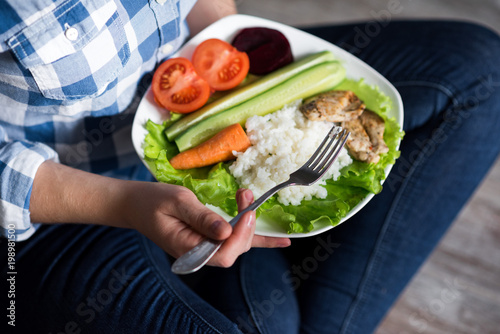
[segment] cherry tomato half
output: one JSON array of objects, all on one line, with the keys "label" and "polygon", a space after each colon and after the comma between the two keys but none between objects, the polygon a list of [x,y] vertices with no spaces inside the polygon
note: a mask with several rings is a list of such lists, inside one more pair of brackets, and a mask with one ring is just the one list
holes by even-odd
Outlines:
[{"label": "cherry tomato half", "polygon": [[152,81],[152,89],[156,102],[168,110],[179,113],[188,113],[198,109],[204,105],[210,96],[210,87],[208,83],[196,73],[191,62],[185,58],[179,57],[169,59],[162,63],[155,72]]},{"label": "cherry tomato half", "polygon": [[197,73],[208,82],[211,87],[216,90],[227,90],[236,87],[245,78],[248,73],[249,67],[249,59],[246,53],[239,51],[229,43],[219,39],[208,39],[198,45],[194,51],[192,58],[193,65]]}]

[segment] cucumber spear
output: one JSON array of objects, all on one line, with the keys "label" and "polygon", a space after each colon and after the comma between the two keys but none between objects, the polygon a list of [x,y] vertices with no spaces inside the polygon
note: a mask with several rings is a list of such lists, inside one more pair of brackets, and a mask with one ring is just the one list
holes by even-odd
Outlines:
[{"label": "cucumber spear", "polygon": [[243,126],[248,118],[255,115],[262,116],[275,111],[281,108],[285,105],[299,99],[303,99],[334,88],[337,85],[345,78],[345,68],[338,62],[326,62],[305,70],[299,73],[278,85],[248,100],[229,109],[224,110],[203,120],[192,126],[174,140],[181,152],[197,145],[212,137],[221,130],[232,124],[239,123]]}]

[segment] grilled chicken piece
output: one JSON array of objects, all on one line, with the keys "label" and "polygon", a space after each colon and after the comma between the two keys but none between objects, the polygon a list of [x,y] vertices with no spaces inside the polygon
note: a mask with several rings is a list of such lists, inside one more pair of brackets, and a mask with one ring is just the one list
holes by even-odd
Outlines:
[{"label": "grilled chicken piece", "polygon": [[341,126],[351,132],[349,137],[346,142],[347,148],[352,157],[357,160],[369,163],[377,163],[380,159],[380,154],[387,153],[389,150],[383,139],[383,134],[385,130],[385,124],[383,119],[375,113],[366,109],[364,103],[351,91],[334,91],[336,90],[320,94],[305,101],[300,108],[301,112],[309,119],[315,121],[325,121],[341,123]]},{"label": "grilled chicken piece", "polygon": [[359,117],[365,109],[364,103],[351,91],[330,91],[318,95],[305,101],[303,105],[299,108],[308,119],[315,121],[344,122],[353,120]]},{"label": "grilled chicken piece", "polygon": [[366,131],[361,122],[360,117],[351,121],[342,122],[341,124],[342,128],[347,129],[351,133],[346,142],[347,148],[350,154],[357,160],[369,163],[376,163],[380,160],[380,156],[373,152],[373,146],[369,136]]},{"label": "grilled chicken piece", "polygon": [[385,129],[385,123],[383,119],[378,115],[371,110],[365,109],[365,111],[361,114],[360,119],[361,123],[369,137],[373,147],[373,153],[378,154],[387,153],[389,150],[383,138],[383,136]]}]

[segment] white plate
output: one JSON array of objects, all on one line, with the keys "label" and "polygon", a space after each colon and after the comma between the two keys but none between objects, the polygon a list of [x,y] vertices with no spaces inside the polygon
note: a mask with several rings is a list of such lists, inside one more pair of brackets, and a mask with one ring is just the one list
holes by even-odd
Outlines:
[{"label": "white plate", "polygon": [[[389,112],[389,117],[395,117],[402,128],[403,121],[403,104],[399,94],[392,84],[376,71],[365,63],[351,54],[334,45],[308,33],[280,23],[256,17],[245,15],[233,15],[224,18],[209,26],[186,43],[173,57],[180,56],[190,58],[195,47],[201,42],[209,38],[217,38],[231,42],[235,34],[240,30],[247,27],[267,27],[279,30],[289,39],[293,55],[297,59],[310,54],[326,50],[330,50],[343,64],[346,69],[347,77],[351,79],[365,79],[366,83],[378,86],[383,93],[390,97],[393,103],[392,108]],[[149,168],[143,159],[144,155],[143,144],[147,133],[145,126],[148,119],[160,124],[163,120],[160,112],[161,108],[154,102],[151,90],[148,90],[138,108],[134,121],[132,131],[132,139],[136,152],[145,164]],[[257,220],[256,234],[266,236],[289,237],[293,238],[314,236],[332,228],[334,226],[317,226],[312,232],[299,234],[288,234],[275,223],[269,219],[261,217]],[[348,215],[342,219],[341,223],[347,220],[355,214],[369,202],[373,195],[372,193],[350,211]],[[209,207],[229,220],[231,217],[214,206]],[[393,166],[388,166],[385,171],[387,176]]]}]

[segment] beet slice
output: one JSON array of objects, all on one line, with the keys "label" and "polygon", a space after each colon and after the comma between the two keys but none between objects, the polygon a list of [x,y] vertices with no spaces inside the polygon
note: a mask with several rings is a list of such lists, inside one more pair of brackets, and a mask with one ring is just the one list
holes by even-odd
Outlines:
[{"label": "beet slice", "polygon": [[277,30],[263,27],[254,27],[241,30],[232,41],[232,45],[240,51],[246,52],[249,56],[250,66],[249,72],[253,74],[260,75],[269,73],[290,63],[293,61],[293,57],[288,39],[282,33]]}]

